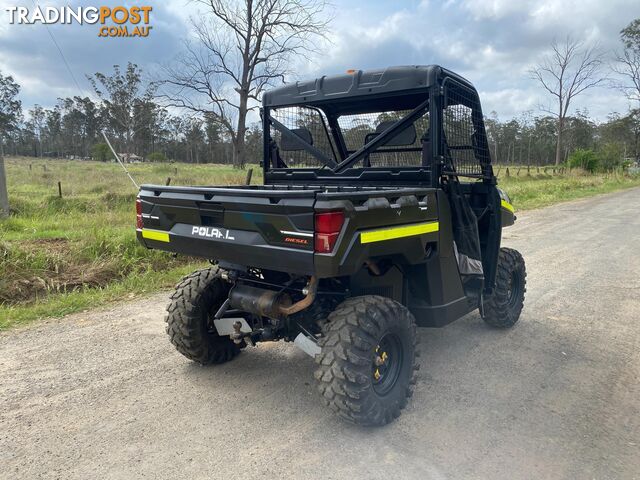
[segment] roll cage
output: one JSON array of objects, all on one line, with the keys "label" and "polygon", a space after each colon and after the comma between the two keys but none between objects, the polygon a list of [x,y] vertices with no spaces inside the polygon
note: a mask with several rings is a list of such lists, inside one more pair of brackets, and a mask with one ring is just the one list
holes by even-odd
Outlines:
[{"label": "roll cage", "polygon": [[[286,86],[266,93],[263,99],[262,117],[264,132],[264,184],[285,183],[341,183],[347,180],[371,184],[381,183],[438,187],[444,177],[463,177],[495,184],[479,98],[475,88],[463,78],[439,66],[412,66],[326,77]],[[361,116],[369,119],[365,125],[346,124],[342,120]],[[297,164],[292,153],[288,159],[283,151],[302,153],[306,161]],[[285,116],[294,109],[304,109],[302,116],[294,119]],[[365,140],[356,148],[348,139],[355,136]],[[405,162],[384,163],[385,158],[411,159]],[[370,159],[375,155],[383,158],[373,166]],[[401,137],[414,142],[402,144]],[[310,126],[319,134],[311,135]],[[417,131],[419,135],[410,136]]]}]

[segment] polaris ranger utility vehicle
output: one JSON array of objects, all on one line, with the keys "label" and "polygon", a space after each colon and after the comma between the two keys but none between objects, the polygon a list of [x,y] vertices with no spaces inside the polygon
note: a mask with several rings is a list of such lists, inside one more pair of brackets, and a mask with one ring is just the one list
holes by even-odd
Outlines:
[{"label": "polaris ranger utility vehicle", "polygon": [[137,237],[146,247],[210,259],[212,266],[185,277],[177,286],[168,306],[167,332],[178,351],[199,364],[223,363],[235,357],[242,349],[265,341],[290,340],[315,358],[317,385],[324,400],[338,415],[357,424],[384,425],[398,416],[412,394],[416,369],[416,327],[441,327],[477,309],[487,325],[504,328],[514,326],[522,310],[525,290],[525,263],[517,251],[501,247],[501,230],[515,221],[509,197],[496,187],[478,94],[469,81],[439,66],[404,66],[370,71],[356,71],[288,85],[264,93],[261,119],[264,127],[263,186],[209,186],[193,187],[142,185],[137,202]]}]

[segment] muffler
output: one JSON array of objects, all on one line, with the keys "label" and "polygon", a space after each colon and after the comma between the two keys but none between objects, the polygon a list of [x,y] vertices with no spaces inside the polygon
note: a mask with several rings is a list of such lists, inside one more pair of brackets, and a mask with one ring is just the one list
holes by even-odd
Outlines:
[{"label": "muffler", "polygon": [[231,307],[260,316],[272,318],[281,318],[280,310],[280,305],[291,305],[291,298],[285,293],[237,283],[231,290],[229,294],[229,299]]},{"label": "muffler", "polygon": [[293,304],[291,298],[286,292],[280,292],[238,283],[232,288],[229,294],[229,303],[231,307],[237,309],[257,315],[277,319],[283,318],[300,311],[310,306],[313,302],[315,298],[317,286],[317,281],[315,277],[311,277],[308,284],[303,291],[306,295],[303,299]]}]

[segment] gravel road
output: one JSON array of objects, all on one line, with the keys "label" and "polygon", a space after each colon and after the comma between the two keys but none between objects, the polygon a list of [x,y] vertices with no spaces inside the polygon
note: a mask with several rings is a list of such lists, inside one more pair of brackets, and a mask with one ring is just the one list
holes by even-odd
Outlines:
[{"label": "gravel road", "polygon": [[528,265],[528,292],[520,324],[508,331],[489,330],[475,313],[445,328],[420,330],[421,369],[415,395],[399,420],[383,429],[364,429],[344,424],[323,407],[315,391],[312,360],[290,344],[264,344],[246,351],[230,364],[204,368],[190,363],[175,351],[164,334],[163,314],[165,293],[0,334],[0,478],[123,479],[143,478],[280,479],[414,478],[425,479],[640,479],[640,188],[518,215],[517,225],[506,230],[503,244],[521,250]]}]

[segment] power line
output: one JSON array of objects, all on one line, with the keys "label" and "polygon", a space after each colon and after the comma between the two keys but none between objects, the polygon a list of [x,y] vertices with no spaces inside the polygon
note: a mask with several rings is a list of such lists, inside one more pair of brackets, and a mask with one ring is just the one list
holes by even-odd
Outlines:
[{"label": "power line", "polygon": [[[62,49],[58,43],[48,25],[44,23],[46,29],[51,39],[58,51],[67,69],[81,96],[88,97],[84,92],[84,91],[77,80],[64,54]],[[135,181],[114,149],[109,141],[105,132],[102,129],[101,132],[109,147],[118,162],[137,190],[139,185]],[[36,8],[39,8],[36,0],[33,0],[33,3]]]},{"label": "power line", "polygon": [[[82,96],[86,96],[82,88],[76,78],[61,48],[50,29],[47,23],[44,23],[45,28],[51,39],[58,51],[69,73],[77,88],[82,95]],[[34,6],[38,7],[36,0],[33,0]]]}]

